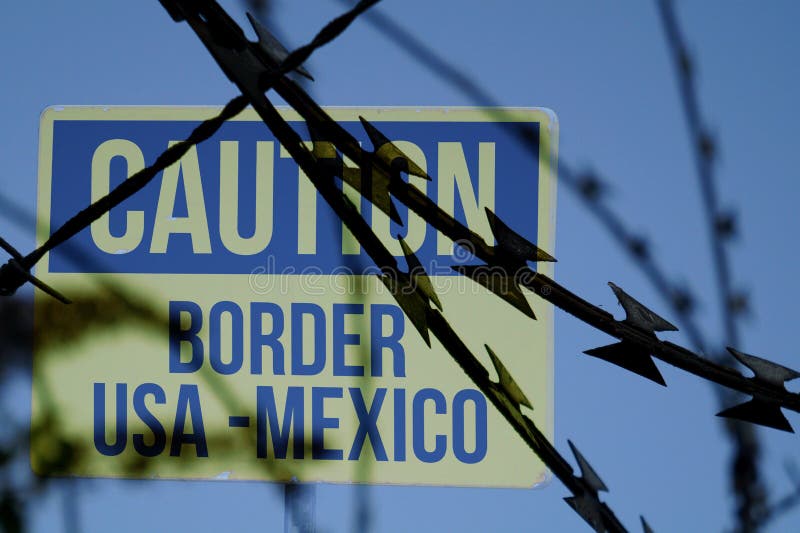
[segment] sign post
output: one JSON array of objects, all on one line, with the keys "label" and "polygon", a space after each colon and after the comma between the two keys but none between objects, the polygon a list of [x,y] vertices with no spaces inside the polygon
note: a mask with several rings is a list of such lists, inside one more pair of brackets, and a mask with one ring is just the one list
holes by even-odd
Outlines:
[{"label": "sign post", "polygon": [[[435,340],[429,348],[377,277],[378,272],[295,163],[256,116],[248,111],[224,125],[214,137],[195,147],[148,186],[42,260],[36,275],[69,295],[74,303],[66,308],[36,293],[34,382],[31,457],[33,469],[42,475],[365,483],[508,487],[530,487],[545,480],[546,470]],[[367,147],[370,143],[358,116],[373,123],[433,178],[403,177],[491,244],[492,234],[484,211],[488,208],[532,242],[553,251],[557,125],[551,112],[535,109],[482,110],[478,109],[334,108],[327,111]],[[497,351],[535,409],[529,416],[552,438],[552,308],[536,301],[538,321],[533,321],[451,267],[478,263],[472,256],[403,207],[372,206],[346,183],[343,189],[390,251],[399,258],[410,249],[425,266],[448,321],[490,370],[494,366],[483,344]],[[209,108],[48,108],[41,120],[38,239],[136,172],[217,110]],[[527,122],[536,133],[524,147],[503,122]],[[290,109],[282,113],[311,142],[303,123]],[[344,157],[345,172],[355,179],[360,171]]]}]

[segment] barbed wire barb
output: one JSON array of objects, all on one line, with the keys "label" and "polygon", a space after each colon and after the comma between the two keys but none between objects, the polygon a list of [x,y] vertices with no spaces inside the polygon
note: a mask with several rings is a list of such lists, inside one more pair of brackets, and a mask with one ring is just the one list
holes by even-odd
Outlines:
[{"label": "barbed wire barb", "polygon": [[[653,338],[644,339],[637,327],[633,332],[628,324],[611,325],[612,317],[598,308],[588,309],[593,306],[562,287],[552,290],[557,284],[540,274],[529,271],[528,287],[545,299],[589,324],[610,334],[637,346],[670,364],[710,381],[744,393],[754,388],[738,371],[706,359],[680,346]],[[682,291],[676,294],[650,257],[646,244],[626,231],[619,218],[604,206],[589,202],[593,210],[619,240],[627,244],[630,252],[677,313],[689,326],[689,334],[696,346],[705,346],[699,331],[687,317],[692,299],[686,297]],[[493,253],[479,237],[454,221],[412,186],[395,182],[392,192],[397,199],[413,210],[435,228],[449,236],[455,242],[472,245],[477,256],[491,266],[499,266]],[[397,37],[402,34],[410,39],[406,44],[398,43],[426,64],[447,65],[445,78],[462,82],[469,79],[466,75],[450,76],[455,70],[441,58],[388,19],[373,11],[366,17],[382,28],[390,28],[392,40],[398,41]],[[800,412],[800,395],[792,394],[773,386],[769,391],[770,401],[784,407]],[[560,174],[569,186],[575,186],[579,182],[562,162]],[[585,194],[586,198],[596,198],[600,185],[588,189],[593,194]],[[469,92],[473,96],[488,97],[488,93],[481,90]],[[470,82],[471,89],[479,88],[477,84]],[[546,286],[547,292],[538,292]]]},{"label": "barbed wire barb", "polygon": [[[749,379],[734,369],[706,359],[682,347],[656,337],[656,331],[675,331],[676,327],[609,282],[627,316],[622,322],[526,265],[530,262],[556,260],[519,234],[488,209],[486,214],[497,244],[492,246],[438,207],[418,189],[400,179],[399,171],[431,178],[369,122],[361,119],[374,150],[366,151],[285,74],[298,70],[313,51],[338,36],[362,13],[378,1],[363,1],[324,27],[310,43],[289,53],[266,28],[250,17],[260,41],[253,44],[215,1],[159,0],[176,21],[187,20],[225,73],[244,93],[230,101],[217,117],[204,121],[188,138],[162,153],[153,165],[136,174],[62,225],[40,247],[24,257],[1,238],[0,246],[13,257],[0,271],[0,288],[12,292],[27,281],[62,296],[29,274],[30,268],[48,251],[60,245],[146,185],[159,172],[182,157],[178,145],[185,151],[210,136],[227,120],[240,112],[249,102],[383,273],[380,277],[428,345],[430,331],[548,467],[574,494],[565,501],[598,531],[625,531],[612,512],[596,493],[608,489],[579,451],[569,442],[581,473],[578,477],[520,408],[532,406],[499,358],[487,345],[487,350],[499,380],[492,383],[485,368],[462,342],[441,313],[441,304],[420,261],[400,238],[409,272],[400,271],[396,261],[366,223],[356,208],[336,185],[334,177],[346,181],[344,164],[336,149],[350,158],[368,178],[357,189],[366,199],[396,215],[393,196],[460,246],[469,245],[471,251],[491,269],[500,268],[512,289],[501,291],[491,284],[483,284],[527,315],[519,287],[523,286],[586,323],[621,340],[617,344],[586,351],[656,381],[664,381],[652,360],[651,355],[704,379],[752,396],[750,401],[719,413],[774,428],[793,431],[781,408],[800,412],[800,395],[787,391],[784,381],[798,377],[800,373],[767,360],[730,349],[732,355],[755,372]],[[272,87],[304,117],[309,128],[335,146],[334,157],[325,157],[314,139],[310,150],[263,93]],[[646,268],[654,267],[646,242],[619,229],[616,233]],[[712,206],[714,225],[720,235],[733,235],[736,220]],[[716,150],[709,134],[699,130],[697,146],[705,164],[710,164]],[[574,180],[588,202],[595,202],[604,188],[600,181]],[[730,313],[735,297],[727,277],[719,283],[727,286],[724,301]],[[676,297],[671,304],[686,321],[690,305]],[[385,190],[379,197],[372,194],[375,175],[385,178]],[[460,273],[475,279],[476,268],[460,265]],[[613,228],[619,221],[607,212],[608,226]],[[334,159],[341,167],[325,166],[322,159]],[[620,364],[622,349],[633,356]],[[392,162],[398,158],[404,163],[399,170]],[[641,518],[643,530],[650,531],[648,523]],[[684,66],[688,80],[691,66]]]},{"label": "barbed wire barb", "polygon": [[[672,0],[657,0],[658,11],[674,67],[691,146],[706,222],[718,296],[718,306],[724,333],[724,342],[729,345],[740,345],[738,320],[748,309],[747,295],[733,288],[732,269],[727,247],[736,235],[737,219],[733,212],[721,208],[716,183],[715,171],[718,154],[717,144],[703,118],[696,83],[696,70],[679,25]],[[751,426],[743,425],[734,420],[729,420],[725,427],[734,448],[734,457],[731,463],[731,479],[733,492],[738,496],[737,509],[738,528],[743,532],[756,531],[757,517],[767,506],[768,494],[759,476],[759,463],[761,452],[758,436]],[[724,411],[720,415],[735,419],[753,422],[783,430],[792,428],[775,406],[754,397],[753,401]],[[723,391],[716,391],[723,405],[730,403],[732,395]],[[723,350],[714,350],[711,355],[720,362],[729,358]]]},{"label": "barbed wire barb", "polygon": [[[410,274],[399,270],[393,257],[369,227],[356,208],[324,173],[320,173],[313,154],[301,141],[299,136],[283,119],[264,94],[251,98],[251,104],[282,145],[286,147],[290,154],[326,201],[383,273],[380,277],[429,345],[428,331],[433,332],[455,359],[469,354],[470,363],[461,366],[466,370],[479,371],[475,377],[468,373],[485,394],[490,396],[501,411],[522,436],[527,435],[513,414],[526,420],[525,426],[534,424],[519,412],[519,398],[510,398],[506,387],[497,387],[488,380],[488,374],[469,352],[438,311],[432,309],[430,298],[413,283]],[[452,230],[448,232],[452,238],[452,232],[470,234],[472,245],[480,248],[506,264],[523,264],[527,259],[551,258],[548,254],[541,255],[536,247],[526,241],[497,219],[491,224],[498,240],[497,253],[472,232],[447,215],[431,208],[425,218],[432,213],[439,214],[438,219]],[[343,152],[348,148],[354,152],[354,160],[368,165],[375,163],[375,158],[363,151],[349,135],[342,134],[338,137],[334,134],[331,138]],[[602,504],[604,528],[614,531],[625,530],[606,506]],[[337,125],[323,112],[316,125],[327,126],[327,132],[336,132]],[[583,480],[578,489],[573,488],[574,495],[582,501],[592,490]],[[419,191],[401,180],[394,179],[390,190]],[[527,439],[535,452],[540,449],[541,438]],[[318,108],[297,108],[301,115],[314,115]],[[248,92],[246,80],[234,78],[234,82]],[[401,197],[402,202],[419,213],[422,209]],[[549,467],[552,463],[547,455],[536,452]],[[568,485],[576,483],[571,471]],[[503,376],[498,382],[508,384],[507,376]],[[338,144],[339,139],[343,140],[344,148]],[[416,262],[407,260],[410,266]],[[226,72],[235,70],[227,67]],[[491,221],[493,213],[488,212]],[[489,255],[483,254],[485,261]]]}]

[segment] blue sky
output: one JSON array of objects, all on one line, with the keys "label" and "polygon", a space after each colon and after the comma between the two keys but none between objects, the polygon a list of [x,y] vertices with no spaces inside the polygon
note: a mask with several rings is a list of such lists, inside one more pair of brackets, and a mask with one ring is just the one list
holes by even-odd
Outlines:
[{"label": "blue sky", "polygon": [[[610,203],[636,231],[649,237],[661,266],[675,279],[686,282],[701,299],[696,318],[715,341],[721,340],[707,235],[675,79],[654,2],[442,2],[386,1],[378,7],[487,87],[501,105],[546,107],[555,111],[560,121],[560,157],[574,168],[594,168],[611,182]],[[798,226],[797,131],[798,32],[794,31],[800,5],[788,1],[760,2],[678,2],[677,13],[697,66],[700,98],[708,124],[720,142],[718,181],[722,205],[738,212],[741,230],[731,253],[735,284],[750,293],[752,314],[742,324],[742,349],[799,368],[794,337],[795,303],[800,298],[793,233]],[[157,1],[113,4],[91,0],[77,4],[20,2],[6,9],[0,21],[3,126],[0,130],[3,193],[33,213],[35,208],[37,133],[40,112],[49,105],[222,105],[237,93],[187,26],[173,23]],[[566,438],[576,443],[612,490],[605,498],[625,524],[635,530],[641,512],[656,530],[719,531],[731,525],[732,501],[726,488],[729,448],[716,417],[716,398],[707,384],[659,363],[669,387],[665,389],[580,353],[610,340],[570,316],[556,312],[556,447],[567,454]],[[157,482],[65,479],[30,503],[28,518],[33,531],[58,531],[63,522],[62,503],[66,493],[77,488],[80,522],[85,531],[197,530],[274,530],[282,527],[283,509],[279,486],[256,483]],[[582,531],[585,525],[561,500],[568,492],[557,481],[537,491],[387,487],[370,488],[376,531]],[[321,104],[357,106],[459,106],[473,103],[422,68],[369,25],[359,20],[338,40],[315,54],[307,66],[317,80],[310,89]],[[646,281],[571,192],[562,187],[558,199],[556,279],[585,298],[622,316],[606,281],[614,281],[656,310],[667,310]],[[275,3],[276,22],[291,45],[302,44],[344,7],[333,0],[281,1]],[[759,429],[764,447],[764,474],[774,499],[791,489],[781,466],[786,459],[798,460],[797,436]],[[353,524],[354,488],[327,484],[316,489],[319,531],[349,531]],[[20,375],[13,384],[4,384],[5,400],[24,422],[28,413],[30,381]],[[0,217],[0,234],[23,251],[34,247],[33,228]],[[770,531],[790,531],[800,519],[800,510],[776,520]],[[245,26],[243,5],[235,0],[220,3]],[[678,342],[686,340],[680,333],[663,337]]]}]

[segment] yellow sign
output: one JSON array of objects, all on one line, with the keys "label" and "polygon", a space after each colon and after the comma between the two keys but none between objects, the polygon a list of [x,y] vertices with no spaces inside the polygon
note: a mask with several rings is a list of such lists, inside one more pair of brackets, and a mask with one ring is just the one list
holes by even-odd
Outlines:
[{"label": "yellow sign", "polygon": [[[248,110],[158,176],[144,189],[40,261],[36,275],[75,301],[67,306],[37,292],[35,302],[35,343],[31,462],[38,474],[143,478],[286,480],[511,487],[530,487],[545,480],[545,468],[435,339],[429,349],[377,276],[377,270],[266,127]],[[412,176],[410,182],[484,239],[494,242],[483,208],[490,208],[510,226],[545,250],[553,251],[557,125],[552,113],[537,109],[331,109],[327,111],[368,148],[370,143],[357,117],[371,121],[433,178],[431,182]],[[37,234],[40,243],[63,222],[146,165],[218,110],[210,108],[74,108],[48,108],[41,121]],[[550,305],[526,293],[539,319],[534,321],[450,267],[476,261],[398,203],[402,227],[343,184],[344,190],[391,252],[402,259],[399,234],[426,267],[451,326],[488,369],[493,369],[485,344],[501,358],[535,408],[527,414],[551,437],[553,324]],[[535,133],[524,147],[506,122],[527,123]],[[293,110],[282,113],[299,132],[307,131]],[[549,264],[538,265],[549,276]]]}]

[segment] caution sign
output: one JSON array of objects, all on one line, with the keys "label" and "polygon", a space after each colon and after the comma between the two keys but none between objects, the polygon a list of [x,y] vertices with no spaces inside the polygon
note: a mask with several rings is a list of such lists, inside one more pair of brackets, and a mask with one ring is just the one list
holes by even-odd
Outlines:
[{"label": "caution sign", "polygon": [[[157,176],[149,185],[47,256],[38,265],[36,275],[74,300],[70,306],[36,293],[31,463],[38,474],[138,478],[286,480],[513,487],[530,487],[546,478],[541,464],[434,337],[429,348],[378,277],[376,268],[271,132],[248,110]],[[371,121],[432,178],[401,176],[489,243],[494,242],[485,212],[488,207],[524,237],[553,252],[557,126],[551,112],[535,109],[333,109],[329,114],[368,149],[372,148],[358,116]],[[427,269],[447,321],[490,372],[494,372],[487,344],[503,361],[534,408],[526,412],[545,433],[552,436],[552,308],[530,293],[525,294],[539,319],[535,321],[452,268],[477,261],[398,202],[399,223],[340,183],[369,225],[401,263],[405,259],[399,237]],[[41,118],[37,237],[40,244],[65,221],[127,179],[220,110],[209,108],[73,108],[49,108]],[[508,122],[526,123],[534,134],[523,144]],[[283,115],[311,143],[305,124],[289,109]],[[345,156],[345,172],[360,172]]]}]

